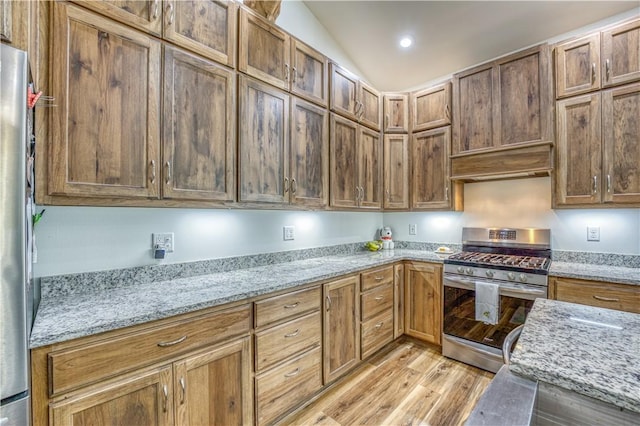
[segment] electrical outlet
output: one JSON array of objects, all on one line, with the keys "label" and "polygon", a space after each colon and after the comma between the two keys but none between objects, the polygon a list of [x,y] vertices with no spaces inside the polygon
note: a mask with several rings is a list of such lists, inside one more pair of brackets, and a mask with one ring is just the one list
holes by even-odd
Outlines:
[{"label": "electrical outlet", "polygon": [[293,226],[284,226],[283,229],[283,238],[285,241],[290,240],[294,240],[295,238],[295,227]]},{"label": "electrical outlet", "polygon": [[152,236],[152,250],[160,249],[164,249],[167,253],[174,252],[174,233],[153,233]]},{"label": "electrical outlet", "polygon": [[592,227],[587,227],[587,241],[600,241],[600,227],[594,227],[590,226]]},{"label": "electrical outlet", "polygon": [[409,235],[417,235],[417,224],[409,224]]}]

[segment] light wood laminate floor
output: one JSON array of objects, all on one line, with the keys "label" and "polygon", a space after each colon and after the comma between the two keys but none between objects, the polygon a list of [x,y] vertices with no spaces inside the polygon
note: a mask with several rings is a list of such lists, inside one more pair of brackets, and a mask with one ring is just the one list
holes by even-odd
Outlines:
[{"label": "light wood laminate floor", "polygon": [[359,367],[308,406],[284,420],[285,425],[425,425],[462,425],[480,396],[493,378],[493,374],[444,357],[440,354],[439,349],[404,338],[393,343]]}]

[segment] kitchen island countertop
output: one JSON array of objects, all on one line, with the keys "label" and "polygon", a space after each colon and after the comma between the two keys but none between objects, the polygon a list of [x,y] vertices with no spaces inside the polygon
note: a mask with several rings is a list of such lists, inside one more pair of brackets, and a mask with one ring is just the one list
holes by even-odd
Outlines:
[{"label": "kitchen island countertop", "polygon": [[511,357],[510,371],[528,378],[549,383],[635,412],[640,413],[640,325],[640,314],[636,314],[545,299],[537,299],[526,321],[525,326]]}]

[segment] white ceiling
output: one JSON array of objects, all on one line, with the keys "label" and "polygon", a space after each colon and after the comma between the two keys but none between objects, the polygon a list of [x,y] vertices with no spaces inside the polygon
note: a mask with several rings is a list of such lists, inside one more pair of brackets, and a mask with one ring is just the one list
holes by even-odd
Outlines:
[{"label": "white ceiling", "polygon": [[[635,9],[640,15],[640,0],[624,1],[348,1],[306,0],[305,4],[333,37],[373,86],[382,91],[397,91],[413,89],[468,67],[519,49],[533,45],[609,17]],[[416,40],[411,48],[404,50],[399,47],[398,41],[406,33]]]}]

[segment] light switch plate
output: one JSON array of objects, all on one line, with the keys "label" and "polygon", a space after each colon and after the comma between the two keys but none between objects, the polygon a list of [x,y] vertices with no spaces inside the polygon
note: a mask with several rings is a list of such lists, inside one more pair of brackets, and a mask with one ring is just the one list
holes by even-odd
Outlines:
[{"label": "light switch plate", "polygon": [[588,228],[587,226],[587,241],[600,241],[600,227],[589,226]]}]

